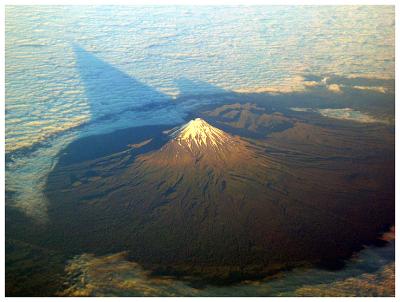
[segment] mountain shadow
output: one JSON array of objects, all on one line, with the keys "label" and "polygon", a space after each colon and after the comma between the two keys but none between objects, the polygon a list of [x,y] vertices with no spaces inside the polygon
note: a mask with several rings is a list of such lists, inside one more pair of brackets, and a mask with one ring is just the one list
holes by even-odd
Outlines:
[{"label": "mountain shadow", "polygon": [[85,88],[85,91],[91,110],[92,119],[104,119],[111,118],[113,114],[116,114],[127,111],[138,111],[149,110],[170,105],[171,98],[164,94],[132,77],[79,46],[74,43],[73,48],[76,58],[76,67],[78,70]]}]

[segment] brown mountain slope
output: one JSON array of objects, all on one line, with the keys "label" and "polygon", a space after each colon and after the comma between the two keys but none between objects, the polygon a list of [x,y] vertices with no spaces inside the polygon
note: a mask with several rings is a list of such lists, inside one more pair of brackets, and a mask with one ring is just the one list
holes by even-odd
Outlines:
[{"label": "brown mountain slope", "polygon": [[[93,251],[99,253],[128,250],[133,259],[156,271],[173,272],[217,278],[242,277],[267,273],[277,269],[306,262],[312,263],[348,256],[364,243],[374,239],[377,232],[392,221],[391,191],[378,197],[379,193],[387,191],[380,179],[378,185],[365,189],[365,182],[349,182],[349,175],[369,175],[364,164],[353,165],[348,161],[314,159],[320,163],[306,165],[309,160],[304,153],[296,156],[295,145],[291,152],[281,147],[281,152],[288,152],[283,157],[275,150],[267,154],[264,142],[256,144],[230,135],[197,118],[171,134],[171,139],[161,149],[138,156],[131,163],[126,152],[84,164],[69,166],[55,172],[49,180],[47,194],[50,201],[51,234],[47,242],[72,253]],[[280,135],[287,136],[296,130],[289,129]],[[383,177],[386,172],[374,166]]]}]

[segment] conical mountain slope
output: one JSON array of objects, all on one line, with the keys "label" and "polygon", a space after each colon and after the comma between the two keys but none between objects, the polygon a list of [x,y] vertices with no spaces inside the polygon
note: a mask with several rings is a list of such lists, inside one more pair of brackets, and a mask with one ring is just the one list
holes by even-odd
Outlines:
[{"label": "conical mountain slope", "polygon": [[143,200],[142,202],[143,216],[147,210],[160,206],[158,210],[170,210],[174,212],[165,216],[166,219],[186,219],[188,214],[195,220],[208,221],[207,211],[212,209],[212,205],[218,203],[222,206],[224,202],[242,195],[241,190],[255,188],[263,185],[261,180],[265,174],[266,169],[275,167],[273,163],[269,163],[267,158],[253,149],[244,141],[237,137],[232,136],[210,125],[203,120],[197,119],[190,122],[172,133],[170,141],[157,151],[142,155],[137,158],[134,165],[126,171],[124,177],[137,179],[141,180],[141,186],[146,186],[151,194],[145,197],[142,193]]},{"label": "conical mountain slope", "polygon": [[169,167],[175,165],[180,166],[185,165],[192,165],[192,168],[195,168],[202,164],[206,164],[211,167],[216,168],[235,163],[242,158],[243,160],[256,155],[247,149],[246,143],[237,137],[232,136],[219,129],[212,126],[202,119],[198,118],[189,122],[171,133],[170,134],[170,141],[162,147],[159,151],[139,157],[138,161],[146,161],[152,164],[161,165],[163,161]]},{"label": "conical mountain slope", "polygon": [[[347,200],[358,195],[346,195],[336,189],[337,177],[322,179],[321,175],[332,175],[324,169],[324,174],[313,168],[303,169],[304,165],[294,161],[293,151],[285,151],[291,162],[291,167],[283,160],[250,142],[216,128],[201,119],[195,119],[172,132],[167,143],[157,150],[137,156],[133,161],[125,155],[116,154],[90,163],[68,167],[55,173],[48,185],[49,211],[52,233],[50,242],[73,254],[85,252],[106,253],[128,250],[133,260],[156,272],[179,273],[220,279],[245,278],[250,275],[257,276],[302,263],[348,256],[365,240],[376,231],[360,217],[353,219],[346,218],[353,209]],[[363,230],[365,235],[354,236],[354,230]]]}]

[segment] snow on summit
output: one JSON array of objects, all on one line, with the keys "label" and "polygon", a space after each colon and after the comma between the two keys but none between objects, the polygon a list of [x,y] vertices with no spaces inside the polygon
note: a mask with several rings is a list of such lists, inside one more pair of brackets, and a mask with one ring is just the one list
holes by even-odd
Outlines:
[{"label": "snow on summit", "polygon": [[179,145],[187,145],[191,150],[193,146],[200,147],[216,146],[215,147],[221,146],[230,140],[230,136],[221,130],[212,126],[202,119],[201,118],[197,118],[192,120],[173,133],[172,135]]}]

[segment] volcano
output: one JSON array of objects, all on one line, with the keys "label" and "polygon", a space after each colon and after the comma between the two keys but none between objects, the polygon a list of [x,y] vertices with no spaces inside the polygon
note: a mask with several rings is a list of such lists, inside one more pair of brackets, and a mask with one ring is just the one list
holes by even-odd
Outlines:
[{"label": "volcano", "polygon": [[215,174],[221,174],[222,170],[231,170],[232,173],[244,163],[251,165],[252,159],[259,158],[254,150],[250,150],[248,143],[221,130],[212,126],[202,119],[197,118],[177,129],[173,129],[169,135],[170,141],[162,147],[159,151],[151,153],[138,157],[137,162],[140,166],[137,170],[144,170],[144,166],[150,169],[159,169],[158,173],[179,174],[182,179],[189,179],[198,175],[201,177],[205,176],[200,173],[206,169],[209,176],[199,183],[210,180],[210,177]]},{"label": "volcano", "polygon": [[224,151],[233,141],[232,137],[226,133],[210,125],[201,118],[196,118],[177,130],[171,135],[175,140],[172,142],[177,142],[179,146],[183,146],[188,149],[192,152],[202,152],[200,151],[207,152],[210,148],[214,149],[214,152]]},{"label": "volcano", "polygon": [[[56,168],[49,179],[46,193],[50,202],[49,210],[51,237],[45,240],[71,254],[86,252],[103,253],[128,251],[132,258],[148,269],[157,272],[199,276],[213,280],[242,279],[247,277],[264,275],[280,269],[306,263],[315,263],[346,257],[367,241],[375,238],[377,231],[382,228],[383,222],[391,219],[390,208],[367,201],[371,193],[349,186],[346,175],[342,175],[336,163],[324,162],[317,170],[313,162],[307,165],[303,154],[299,163],[294,151],[278,152],[260,142],[229,134],[211,125],[202,119],[197,118],[180,127],[167,131],[167,142],[158,149],[132,157],[129,150],[87,162]],[[359,211],[362,206],[375,207],[375,211]]]}]

